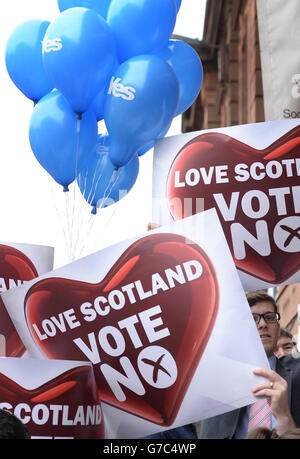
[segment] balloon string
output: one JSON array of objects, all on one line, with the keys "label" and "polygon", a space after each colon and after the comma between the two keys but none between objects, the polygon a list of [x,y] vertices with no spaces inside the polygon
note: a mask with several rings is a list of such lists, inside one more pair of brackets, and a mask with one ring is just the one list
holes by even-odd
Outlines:
[{"label": "balloon string", "polygon": [[[102,209],[104,205],[106,200],[109,199],[110,196],[114,187],[118,181],[120,176],[120,174],[118,174],[118,169],[114,169],[114,170],[110,178],[109,182],[105,188],[103,197],[101,198],[101,202],[99,208],[100,209]],[[106,194],[107,190],[109,192]]]},{"label": "balloon string", "polygon": [[[98,159],[96,168],[95,168],[89,193],[87,198],[86,201],[90,204],[92,203],[96,194],[98,185],[102,177],[106,163],[105,158],[102,161],[101,155],[105,155],[106,153],[108,156],[108,147],[107,147],[103,145],[97,145],[96,149],[96,153],[99,154],[99,159]],[[99,161],[101,165],[101,169],[98,175],[97,171],[99,163]],[[86,192],[86,183],[85,181],[84,196]],[[96,181],[96,177],[98,177],[97,179]]]},{"label": "balloon string", "polygon": [[[89,225],[88,230],[86,234],[86,239],[84,240],[88,240],[90,239],[90,235],[92,230],[95,225],[96,219],[95,215],[91,214],[91,212],[89,212]],[[109,219],[104,226],[101,231],[94,236],[94,240],[98,240],[110,223],[115,214],[117,208],[115,207]],[[83,252],[86,247],[86,243],[84,243],[79,253],[79,257],[82,256]],[[93,244],[92,244],[93,246],[95,245]]]},{"label": "balloon string", "polygon": [[[102,209],[105,202],[110,196],[114,187],[117,183],[119,179],[120,175],[117,170],[116,168],[113,172],[108,184],[104,192],[103,198],[101,199],[101,203],[98,209],[98,211]],[[88,240],[90,243],[90,237],[92,230],[95,225],[96,220],[96,216],[95,215],[90,213],[89,219],[87,221],[87,227],[81,248],[79,252],[79,256],[81,256],[87,245]],[[115,213],[116,209],[116,206],[110,218],[102,232],[99,233],[101,234],[110,222]]]},{"label": "balloon string", "polygon": [[[82,240],[86,240],[86,234],[85,234],[88,230],[89,210],[89,206],[88,208],[85,204],[79,213],[79,216],[77,236],[75,243],[75,250],[82,252],[81,247],[83,243]],[[86,200],[89,204],[93,201],[97,188],[99,181],[102,177],[104,166],[103,162],[99,160],[95,169],[92,180],[92,185],[90,188],[89,194]],[[83,177],[83,172],[81,172],[78,179],[84,181],[83,191],[83,195],[87,194],[86,193],[87,181],[88,172],[87,171]],[[97,169],[99,168],[99,163],[101,164],[101,168],[98,175]],[[79,196],[78,202],[82,197],[83,196]],[[98,180],[96,181],[96,176],[98,176]],[[78,191],[78,185],[77,188]]]},{"label": "balloon string", "polygon": [[[106,158],[102,156],[108,153],[108,148],[103,145],[96,145],[96,152],[99,156],[99,158],[94,169],[90,187],[89,188],[88,196],[86,196],[87,192],[87,179],[88,171],[84,176],[82,171],[79,173],[79,179],[83,185],[83,191],[82,193],[85,197],[85,202],[88,202],[91,206],[97,192],[98,184],[102,178],[105,167],[107,163]],[[81,220],[79,224],[79,229],[76,241],[75,246],[79,253],[81,254],[86,245],[89,238],[87,236],[91,231],[91,222],[94,222],[86,213],[85,211],[80,212]],[[114,178],[117,173],[114,172],[112,177],[104,192],[103,201],[109,196],[112,188],[110,189],[108,195],[107,192],[112,182],[114,185]],[[84,210],[89,209],[85,205]]]},{"label": "balloon string", "polygon": [[[70,229],[71,246],[70,255],[70,261],[73,261],[76,248],[76,244],[75,244],[77,239],[76,234],[75,224],[75,219],[79,219],[75,216],[77,206],[76,205],[76,196],[75,183],[73,186],[73,196],[72,194],[73,199],[71,216]],[[75,163],[75,182],[77,177],[78,173],[79,148],[81,124],[81,117],[77,116],[76,135],[76,140]],[[79,231],[78,224],[77,226],[77,232]]]},{"label": "balloon string", "polygon": [[62,194],[64,194],[65,203],[66,221],[66,222],[68,238],[67,243],[67,249],[68,259],[70,262],[71,258],[71,240],[70,235],[71,231],[70,212],[69,193],[69,191]]},{"label": "balloon string", "polygon": [[[115,180],[115,178],[117,170],[114,170],[109,182],[104,192],[104,196],[101,200],[101,204],[99,208],[100,211],[102,209],[106,199],[108,199],[114,187],[119,179],[120,175],[119,173],[116,178]],[[91,231],[94,226],[96,221],[96,217],[95,215],[90,213],[90,215],[88,223],[88,228],[86,233],[86,237],[84,238],[84,242],[81,249],[79,256],[81,256],[85,248],[86,248],[87,242],[90,238]],[[115,213],[116,209],[116,206],[109,220],[106,224],[104,228],[99,234],[98,236],[102,234],[105,228],[107,227]],[[106,193],[108,189],[108,194],[106,194]]]},{"label": "balloon string", "polygon": [[87,244],[87,240],[89,239],[90,234],[95,222],[95,220],[89,211],[86,221],[87,222],[84,234],[83,242],[82,243],[78,250],[78,255],[79,259],[80,257],[84,251],[84,248],[85,250]]},{"label": "balloon string", "polygon": [[75,252],[79,252],[82,244],[82,237],[83,239],[86,231],[85,228],[87,223],[86,223],[89,216],[89,209],[87,209],[86,203],[85,201],[82,205],[82,197],[79,193],[78,187],[76,187],[78,196],[78,199],[75,199],[79,209],[78,213],[78,217],[77,234],[74,244],[74,246],[73,259],[78,258],[78,257]]},{"label": "balloon string", "polygon": [[[48,177],[48,181],[52,196],[52,199],[53,203],[58,219],[60,222],[64,239],[68,260],[70,256],[70,248],[69,239],[68,235],[66,231],[66,226],[64,222],[63,214],[59,209],[57,203],[57,196],[54,189],[53,184],[52,178]],[[61,199],[61,191],[59,190],[60,191],[59,195],[59,199]]]},{"label": "balloon string", "polygon": [[[89,194],[87,198],[87,202],[90,204],[92,203],[96,194],[97,189],[99,182],[101,179],[104,171],[105,165],[105,161],[100,160],[100,156],[99,159],[99,160],[93,174],[92,183],[91,185]],[[100,161],[101,166],[101,168],[99,174],[97,174],[97,170],[99,163]],[[96,179],[97,175],[99,177]],[[86,190],[85,188],[84,193]]]},{"label": "balloon string", "polygon": [[76,217],[72,219],[75,221],[76,225],[73,223],[72,239],[72,248],[71,261],[75,260],[76,258],[76,253],[78,244],[78,240],[83,230],[83,226],[81,221],[84,217],[84,213],[86,212],[84,205],[83,207],[80,199],[81,197],[82,196],[78,196],[79,192],[75,186],[75,184],[73,184],[74,189],[72,190],[73,200],[73,205],[76,209],[75,215],[76,213]]}]

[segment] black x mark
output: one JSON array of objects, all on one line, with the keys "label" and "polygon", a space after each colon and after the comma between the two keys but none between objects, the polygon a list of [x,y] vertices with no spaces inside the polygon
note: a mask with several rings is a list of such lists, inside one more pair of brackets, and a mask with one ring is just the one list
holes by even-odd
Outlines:
[{"label": "black x mark", "polygon": [[156,383],[157,381],[158,375],[158,371],[160,370],[164,372],[169,376],[171,377],[170,373],[161,365],[161,362],[165,354],[164,354],[160,356],[157,361],[151,360],[146,358],[142,358],[142,361],[145,363],[153,366],[153,382]]},{"label": "black x mark", "polygon": [[285,225],[280,225],[280,228],[290,233],[286,240],[284,244],[284,247],[287,247],[295,236],[296,237],[299,239],[300,239],[300,233],[299,235],[300,227],[299,227],[296,229],[295,230]]}]

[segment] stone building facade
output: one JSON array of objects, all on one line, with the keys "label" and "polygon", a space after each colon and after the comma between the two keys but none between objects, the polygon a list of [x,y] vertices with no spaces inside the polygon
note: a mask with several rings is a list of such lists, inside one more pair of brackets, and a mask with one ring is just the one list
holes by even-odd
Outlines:
[{"label": "stone building facade", "polygon": [[[258,26],[256,4],[256,0],[207,0],[203,37],[203,40],[191,40],[191,44],[197,51],[202,61],[204,74],[203,83],[199,96],[192,106],[182,116],[182,131],[185,132],[265,121]],[[274,289],[274,296],[278,299],[279,309],[282,317],[281,324],[289,329],[296,336],[298,332],[297,308],[300,301],[300,284],[295,284]]]}]

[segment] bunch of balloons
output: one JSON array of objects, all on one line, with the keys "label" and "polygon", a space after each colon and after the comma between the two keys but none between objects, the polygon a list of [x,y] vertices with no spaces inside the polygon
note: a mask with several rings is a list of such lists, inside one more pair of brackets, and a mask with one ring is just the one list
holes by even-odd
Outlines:
[{"label": "bunch of balloons", "polygon": [[[124,196],[124,190],[129,191],[134,184],[138,174],[140,156],[146,153],[153,145],[156,139],[165,135],[174,117],[185,111],[193,102],[199,93],[202,82],[202,65],[199,57],[192,47],[184,42],[171,39],[181,0],[58,0],[59,15],[53,22],[35,19],[20,24],[9,37],[6,47],[6,66],[11,79],[24,95],[35,103],[29,126],[29,137],[32,150],[37,160],[52,177],[67,192],[71,183],[76,181],[83,196],[95,212],[99,202],[103,205],[109,205]],[[99,120],[104,120],[107,131],[106,135],[98,136],[98,124]]]}]

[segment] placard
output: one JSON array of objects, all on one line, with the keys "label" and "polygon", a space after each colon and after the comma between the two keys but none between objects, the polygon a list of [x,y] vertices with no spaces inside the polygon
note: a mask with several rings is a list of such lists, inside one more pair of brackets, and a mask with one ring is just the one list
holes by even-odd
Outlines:
[{"label": "placard", "polygon": [[300,187],[299,183],[300,169],[300,120],[289,120],[252,124],[190,133],[158,140],[154,152],[153,185],[153,221],[162,224],[212,208],[217,210],[227,242],[229,246],[245,290],[253,290],[300,281]]},{"label": "placard", "polygon": [[[19,285],[53,269],[54,255],[54,250],[52,247],[37,245],[0,242],[0,293],[4,292]],[[11,320],[0,297],[0,356],[20,357],[25,353],[25,348]]]},{"label": "placard", "polygon": [[76,261],[2,295],[3,300],[31,356],[55,359],[86,359],[92,362],[110,438],[137,438],[185,424],[248,404],[254,400],[251,389],[258,381],[252,373],[254,367],[270,368],[216,213],[211,210],[133,238]]},{"label": "placard", "polygon": [[1,357],[0,362],[0,408],[10,411],[22,421],[26,428],[31,439],[100,439],[105,437],[104,419],[97,391],[92,365],[86,362],[65,361],[42,359],[15,358]]}]

